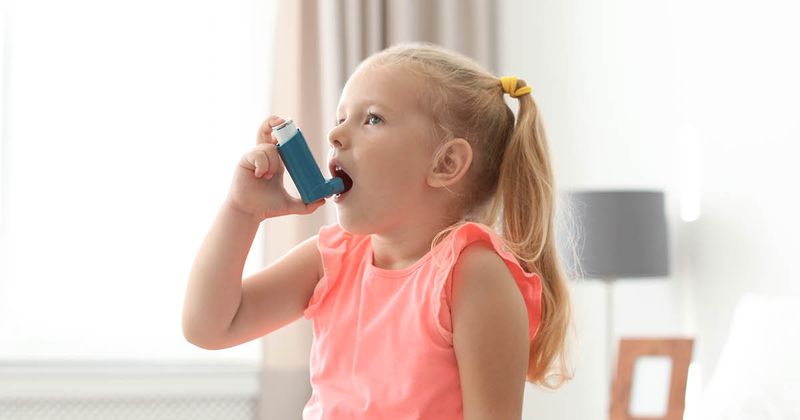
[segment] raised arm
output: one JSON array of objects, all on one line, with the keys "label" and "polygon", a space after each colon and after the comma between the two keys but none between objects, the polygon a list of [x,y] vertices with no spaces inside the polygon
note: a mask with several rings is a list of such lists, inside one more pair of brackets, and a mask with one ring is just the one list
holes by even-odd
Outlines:
[{"label": "raised arm", "polygon": [[232,321],[237,312],[242,299],[242,275],[245,261],[260,223],[256,218],[239,210],[226,202],[220,209],[212,226],[198,252],[191,270],[185,296],[183,312],[183,334],[189,342],[204,348],[219,348],[230,327]]},{"label": "raised arm", "polygon": [[324,204],[324,199],[308,204],[288,194],[283,185],[284,167],[272,136],[272,127],[283,123],[281,118],[273,116],[264,121],[259,129],[256,147],[242,157],[236,169],[230,190],[197,254],[190,273],[183,308],[183,331],[187,340],[201,347],[212,349],[229,347],[267,333],[295,319],[301,314],[319,278],[320,257],[316,247],[316,237],[311,238],[295,248],[271,266],[243,281],[242,276],[245,262],[260,222],[267,218],[293,214],[310,214]]},{"label": "raised arm", "polygon": [[242,272],[246,256],[258,225],[230,206],[223,206],[197,257],[193,267],[184,307],[183,324],[184,335],[189,342],[206,349],[219,349],[231,347],[265,335],[297,319],[302,315],[321,276],[321,259],[317,246],[317,235],[302,242],[277,261],[260,271],[242,280]]}]

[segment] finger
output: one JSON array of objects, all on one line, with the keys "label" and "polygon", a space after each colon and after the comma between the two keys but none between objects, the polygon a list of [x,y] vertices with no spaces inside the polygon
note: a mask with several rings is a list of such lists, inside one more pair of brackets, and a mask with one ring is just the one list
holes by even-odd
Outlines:
[{"label": "finger", "polygon": [[256,168],[253,172],[255,174],[256,178],[260,178],[269,171],[269,160],[261,149],[258,151],[253,153],[253,161],[255,162]]},{"label": "finger", "polygon": [[258,178],[260,178],[269,172],[270,166],[270,161],[268,155],[265,150],[261,149],[262,150],[255,150],[249,154],[254,166],[254,175]]},{"label": "finger", "polygon": [[263,121],[258,131],[256,144],[274,144],[275,142],[272,136],[272,131],[273,127],[281,124],[285,121],[282,118],[275,115],[272,115]]},{"label": "finger", "polygon": [[255,162],[251,152],[248,152],[241,157],[239,162],[239,166],[247,170],[254,171],[256,168]]},{"label": "finger", "polygon": [[268,179],[272,178],[282,167],[282,162],[278,152],[276,146],[272,145],[267,145],[265,146],[260,146],[260,150],[264,158],[266,163],[265,174]]}]

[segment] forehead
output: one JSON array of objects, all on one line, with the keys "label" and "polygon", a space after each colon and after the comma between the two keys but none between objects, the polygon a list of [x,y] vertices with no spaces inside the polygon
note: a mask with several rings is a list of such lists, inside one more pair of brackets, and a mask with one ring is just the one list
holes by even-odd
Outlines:
[{"label": "forehead", "polygon": [[380,65],[366,65],[358,68],[348,80],[342,92],[339,103],[339,110],[346,106],[353,106],[375,104],[381,105],[392,110],[406,110],[420,107],[423,90],[423,82],[416,76],[398,66]]}]

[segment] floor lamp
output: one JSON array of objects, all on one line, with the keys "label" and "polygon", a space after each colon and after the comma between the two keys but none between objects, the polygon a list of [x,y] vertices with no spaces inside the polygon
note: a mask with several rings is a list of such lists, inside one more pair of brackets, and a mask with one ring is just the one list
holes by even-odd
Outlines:
[{"label": "floor lamp", "polygon": [[[663,193],[658,191],[619,190],[615,191],[572,191],[567,193],[567,202],[577,226],[575,250],[584,279],[601,279],[605,283],[606,301],[606,343],[609,371],[613,369],[614,344],[613,339],[613,280],[622,278],[667,277],[669,273],[667,235]],[[566,251],[567,260],[571,261],[571,253]]]}]

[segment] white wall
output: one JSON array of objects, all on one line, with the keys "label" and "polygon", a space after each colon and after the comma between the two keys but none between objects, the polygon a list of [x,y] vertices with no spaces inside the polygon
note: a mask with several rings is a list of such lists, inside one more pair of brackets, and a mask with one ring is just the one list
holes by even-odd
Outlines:
[{"label": "white wall", "polygon": [[[672,272],[669,278],[640,281],[633,279],[615,283],[616,335],[692,334],[696,337],[695,358],[701,384],[711,375],[727,333],[733,306],[746,291],[774,294],[798,294],[800,287],[789,267],[796,250],[798,199],[791,181],[800,178],[795,160],[799,135],[800,62],[797,51],[799,7],[792,2],[776,0],[750,4],[710,0],[665,2],[623,0],[546,2],[502,0],[499,13],[500,73],[517,75],[530,83],[547,125],[558,183],[561,188],[658,188],[666,191],[672,255]],[[554,395],[530,388],[526,396],[525,417],[605,419],[609,378],[595,366],[602,363],[604,299],[601,288],[592,281],[575,283],[576,322],[582,343],[575,381]],[[699,207],[699,219],[688,221]]]}]

